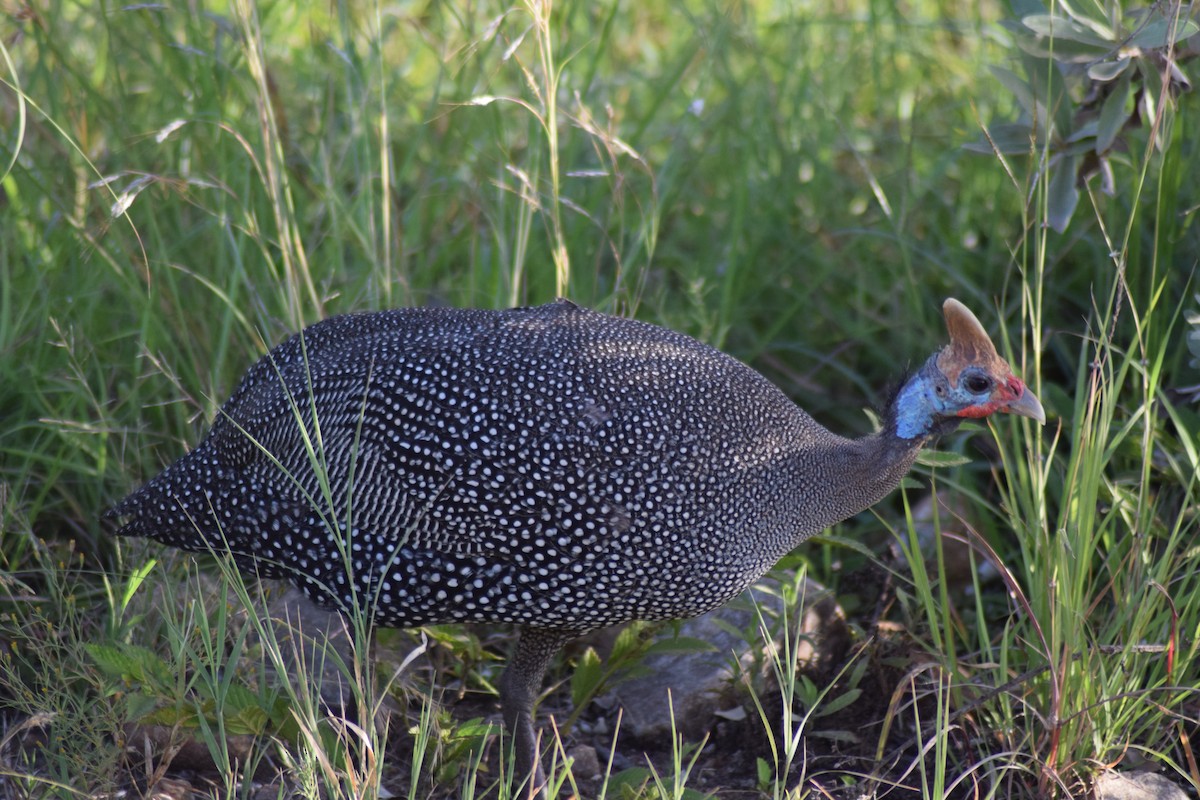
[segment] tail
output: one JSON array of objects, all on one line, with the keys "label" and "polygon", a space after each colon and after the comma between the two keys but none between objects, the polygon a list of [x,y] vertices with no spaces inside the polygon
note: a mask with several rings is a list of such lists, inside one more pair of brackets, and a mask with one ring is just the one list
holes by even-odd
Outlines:
[{"label": "tail", "polygon": [[102,511],[101,518],[113,534],[120,536],[156,538],[153,534],[155,527],[151,514],[147,510],[152,503],[151,496],[159,494],[152,490],[151,484],[148,483],[113,506]]},{"label": "tail", "polygon": [[115,535],[151,538],[168,545],[188,550],[200,551],[209,549],[212,542],[221,540],[220,527],[215,513],[229,489],[228,472],[200,446],[177,461],[140,488],[103,513],[102,517],[115,527]]}]

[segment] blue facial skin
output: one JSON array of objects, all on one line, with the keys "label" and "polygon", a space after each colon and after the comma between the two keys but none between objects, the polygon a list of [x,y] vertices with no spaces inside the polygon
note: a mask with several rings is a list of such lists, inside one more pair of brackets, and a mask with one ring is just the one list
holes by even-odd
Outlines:
[{"label": "blue facial skin", "polygon": [[952,386],[937,367],[935,355],[900,390],[895,405],[896,436],[906,440],[934,435],[943,431],[939,422],[951,422],[956,426],[961,420],[963,410],[978,406],[988,406],[996,383],[987,373],[976,367],[967,367],[960,372],[958,386]]}]

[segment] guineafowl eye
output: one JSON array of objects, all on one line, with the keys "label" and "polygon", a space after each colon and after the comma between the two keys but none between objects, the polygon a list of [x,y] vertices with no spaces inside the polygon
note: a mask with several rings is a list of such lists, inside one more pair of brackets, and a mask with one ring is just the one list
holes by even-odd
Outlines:
[{"label": "guineafowl eye", "polygon": [[992,388],[993,384],[992,380],[981,374],[970,374],[965,377],[964,381],[966,389],[973,394],[983,394],[987,392]]}]

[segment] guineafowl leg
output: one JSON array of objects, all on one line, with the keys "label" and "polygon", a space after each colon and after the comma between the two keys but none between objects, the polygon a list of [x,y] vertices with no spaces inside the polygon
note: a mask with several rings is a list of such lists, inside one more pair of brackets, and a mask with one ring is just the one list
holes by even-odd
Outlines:
[{"label": "guineafowl leg", "polygon": [[518,781],[529,781],[521,797],[531,798],[544,796],[546,777],[541,767],[538,742],[533,721],[533,708],[541,689],[546,669],[553,658],[566,642],[578,635],[578,631],[564,631],[530,627],[524,627],[521,632],[513,655],[500,681],[499,690],[505,726],[515,741],[515,776]]}]

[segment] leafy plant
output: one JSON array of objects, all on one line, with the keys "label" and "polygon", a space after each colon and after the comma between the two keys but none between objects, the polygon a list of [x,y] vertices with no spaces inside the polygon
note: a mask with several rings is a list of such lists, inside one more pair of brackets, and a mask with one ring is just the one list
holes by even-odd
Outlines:
[{"label": "leafy plant", "polygon": [[[101,624],[90,611],[103,597],[89,579],[82,554],[69,547],[34,542],[22,573],[0,573],[0,720],[5,727],[0,744],[3,767],[0,771],[0,791],[24,797],[74,797],[80,785],[117,789],[123,757],[111,744],[119,738],[124,715],[120,701],[106,692],[106,679],[95,673],[84,644],[101,635]],[[14,537],[28,533],[18,515],[6,519],[5,535]]]},{"label": "leafy plant", "polygon": [[1013,4],[1020,16],[1003,22],[1020,51],[1016,58],[1023,74],[1001,67],[992,67],[992,74],[1011,92],[1021,112],[1019,120],[985,126],[983,139],[967,146],[970,150],[1002,156],[1033,156],[1040,171],[1049,173],[1048,222],[1057,233],[1065,231],[1079,202],[1079,187],[1094,176],[1101,176],[1100,191],[1112,196],[1117,188],[1111,159],[1135,145],[1129,138],[1134,129],[1146,128],[1156,149],[1163,148],[1161,117],[1179,94],[1190,89],[1193,84],[1180,64],[1200,53],[1199,29],[1193,4],[1175,2],[1128,9],[1119,0],[1091,3],[1056,2],[1050,11],[1036,0],[1020,0]]},{"label": "leafy plant", "polygon": [[276,691],[262,695],[236,683],[230,684],[220,696],[206,682],[193,682],[185,696],[179,696],[180,676],[187,673],[179,664],[173,664],[149,648],[123,642],[106,644],[86,644],[86,650],[102,675],[110,681],[109,692],[122,696],[131,722],[197,730],[202,716],[211,726],[219,725],[233,735],[255,735],[270,734],[295,740],[296,734],[289,705]]},{"label": "leafy plant", "polygon": [[703,652],[713,649],[707,642],[680,636],[655,636],[662,626],[646,622],[636,621],[625,626],[616,637],[607,658],[602,660],[593,647],[587,647],[577,660],[570,682],[573,711],[562,731],[568,732],[593,699],[620,681],[631,679],[646,673],[645,661],[653,656],[669,653]]}]

